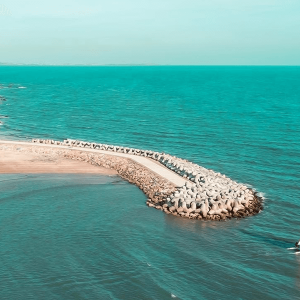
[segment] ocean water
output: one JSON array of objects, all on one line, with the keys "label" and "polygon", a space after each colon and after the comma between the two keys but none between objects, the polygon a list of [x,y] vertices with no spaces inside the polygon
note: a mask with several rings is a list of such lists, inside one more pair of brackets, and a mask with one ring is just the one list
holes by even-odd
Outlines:
[{"label": "ocean water", "polygon": [[0,299],[300,299],[300,256],[290,249],[300,237],[300,67],[73,67],[18,67],[0,66],[0,93],[7,101],[0,100],[0,138],[13,140],[37,138],[63,139],[70,138],[162,151],[190,160],[203,166],[225,174],[233,179],[250,185],[264,194],[264,210],[258,216],[223,222],[205,222],[178,218],[147,207],[144,194],[136,187],[115,176],[77,175],[0,175],[0,182],[0,261]]}]

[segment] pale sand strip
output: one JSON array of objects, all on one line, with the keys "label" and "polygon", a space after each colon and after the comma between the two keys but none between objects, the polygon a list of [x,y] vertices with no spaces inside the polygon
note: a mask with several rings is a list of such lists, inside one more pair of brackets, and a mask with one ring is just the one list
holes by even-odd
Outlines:
[{"label": "pale sand strip", "polygon": [[[14,158],[12,155],[10,162],[14,161],[10,168],[9,163],[9,157],[8,153],[2,150],[0,153],[0,173],[101,173],[101,171],[97,172],[93,170],[98,169],[102,169],[102,174],[116,174],[116,172],[112,170],[93,166],[82,162],[76,162],[58,158],[54,161],[41,160],[40,156],[30,158],[30,155],[26,154],[20,154],[21,156]],[[84,152],[89,152],[114,156],[130,159],[149,169],[167,180],[177,186],[183,186],[187,180],[163,166],[145,157],[127,154],[108,151],[73,147],[56,145],[38,144],[27,142],[22,142],[6,141],[0,140],[0,144],[23,146],[29,146],[33,148],[38,147],[58,148],[63,149],[74,150]],[[112,173],[106,173],[108,172],[114,172]],[[35,172],[34,170],[39,170]],[[25,172],[30,171],[32,172]]]},{"label": "pale sand strip", "polygon": [[55,157],[51,157],[35,153],[25,153],[0,150],[0,174],[33,173],[83,173],[96,174],[115,175],[118,173],[114,170],[92,165],[82,161],[75,161],[67,159]]}]

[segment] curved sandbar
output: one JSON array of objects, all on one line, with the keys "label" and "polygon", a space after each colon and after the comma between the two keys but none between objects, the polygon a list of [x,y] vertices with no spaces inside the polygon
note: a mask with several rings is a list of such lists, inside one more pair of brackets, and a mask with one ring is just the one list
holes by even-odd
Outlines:
[{"label": "curved sandbar", "polygon": [[219,173],[209,170],[185,160],[163,153],[118,146],[85,142],[74,140],[57,141],[33,139],[33,143],[21,142],[0,141],[0,150],[4,145],[13,151],[48,153],[62,157],[85,161],[95,165],[116,170],[119,175],[130,182],[136,184],[148,196],[147,205],[162,210],[166,213],[196,219],[217,220],[252,215],[257,213],[262,209],[261,200],[253,190],[242,184],[238,183]]}]

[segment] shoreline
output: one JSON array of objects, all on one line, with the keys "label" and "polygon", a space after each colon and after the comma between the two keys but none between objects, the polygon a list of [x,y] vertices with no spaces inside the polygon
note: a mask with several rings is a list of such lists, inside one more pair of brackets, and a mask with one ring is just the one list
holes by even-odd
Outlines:
[{"label": "shoreline", "polygon": [[[56,173],[82,173],[111,174],[118,175],[141,189],[148,198],[146,204],[168,214],[192,219],[215,220],[224,220],[234,218],[240,218],[257,214],[263,209],[262,204],[263,199],[259,197],[256,191],[232,180],[224,175],[204,168],[191,162],[163,153],[110,145],[85,142],[67,139],[62,142],[50,140],[33,140],[29,142],[0,141],[0,153],[10,153],[6,160],[6,170],[16,173],[23,168],[25,174],[29,169],[36,173]],[[20,164],[9,165],[9,155],[14,159],[18,155]],[[1,157],[0,159],[0,174],[1,172]]]},{"label": "shoreline", "polygon": [[[106,151],[103,153],[98,153],[89,149],[84,150],[66,146],[44,145],[37,145],[33,143],[9,141],[0,141],[0,152],[5,151],[8,153],[17,153],[27,157],[36,156],[48,159],[61,159],[70,162],[76,161],[75,163],[79,162],[88,168],[90,166],[97,169],[102,169],[104,175],[112,174],[117,175],[140,188],[149,199],[155,203],[161,203],[161,201],[176,190],[176,185],[170,182],[155,172],[144,166],[140,163],[130,158],[130,156],[125,156],[113,155]],[[154,169],[158,166],[160,166],[155,163]],[[69,169],[66,173],[70,173]]]},{"label": "shoreline", "polygon": [[0,149],[0,174],[43,174],[47,173],[52,174],[65,174],[69,173],[80,174],[92,174],[113,175],[117,175],[117,172],[115,170],[94,166],[96,165],[87,164],[81,161],[75,161],[62,158],[56,155],[50,155],[38,153],[29,153],[25,154],[21,152],[11,151]]}]

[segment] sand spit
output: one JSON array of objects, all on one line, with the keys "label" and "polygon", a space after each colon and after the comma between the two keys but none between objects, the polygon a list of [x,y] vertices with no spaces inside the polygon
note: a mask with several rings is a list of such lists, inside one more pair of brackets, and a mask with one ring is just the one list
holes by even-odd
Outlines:
[{"label": "sand spit", "polygon": [[[131,183],[136,185],[155,203],[161,203],[162,200],[176,190],[175,186],[162,177],[130,159],[100,153],[81,151],[82,150],[47,147],[38,147],[32,143],[28,145],[3,143],[0,142],[0,173],[84,173],[84,165],[88,173],[113,174],[117,174]],[[61,170],[65,165],[67,170]],[[3,158],[4,155],[8,155],[6,159]],[[48,172],[48,165],[50,168],[50,172]],[[13,165],[8,166],[11,162]],[[32,168],[29,167],[32,163]],[[96,169],[100,170],[97,173]],[[60,164],[62,161],[63,165]]]},{"label": "sand spit", "polygon": [[[147,205],[171,214],[192,219],[215,220],[224,220],[232,218],[239,218],[256,214],[262,209],[262,200],[253,189],[232,180],[224,175],[204,168],[191,162],[163,153],[111,145],[92,143],[68,139],[62,142],[58,141],[35,139],[31,141],[39,147],[27,146],[18,147],[14,145],[12,151],[24,151],[28,153],[39,151],[63,158],[88,162],[93,165],[115,170],[121,177],[138,186],[148,196]],[[151,160],[164,167],[168,172],[160,168],[161,175],[154,171],[153,166],[149,167]],[[139,161],[136,157],[145,157]],[[4,146],[0,144],[0,149]]]},{"label": "sand spit", "polygon": [[20,151],[19,146],[10,147],[0,145],[0,174],[32,173],[30,174],[39,173],[88,173],[95,174],[116,175],[117,173],[115,170],[107,169],[88,164],[82,161],[76,161],[64,158],[55,153],[50,153],[43,151],[29,151],[23,147]]}]

